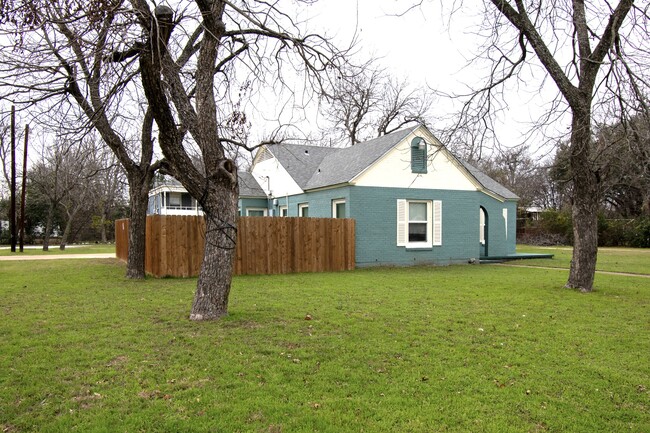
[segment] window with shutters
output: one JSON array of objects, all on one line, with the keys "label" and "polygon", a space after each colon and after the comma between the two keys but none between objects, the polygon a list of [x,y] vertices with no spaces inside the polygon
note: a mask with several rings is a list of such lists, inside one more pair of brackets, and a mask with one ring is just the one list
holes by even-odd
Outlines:
[{"label": "window with shutters", "polygon": [[428,248],[442,245],[442,202],[438,200],[397,200],[397,245],[409,248]]},{"label": "window with shutters", "polygon": [[415,137],[411,142],[411,165],[412,173],[427,173],[427,146],[424,140],[420,137]]}]

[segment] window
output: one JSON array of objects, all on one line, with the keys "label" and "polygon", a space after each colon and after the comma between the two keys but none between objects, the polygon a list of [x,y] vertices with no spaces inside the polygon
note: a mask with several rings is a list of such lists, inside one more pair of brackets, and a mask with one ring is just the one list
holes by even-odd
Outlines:
[{"label": "window", "polygon": [[279,210],[280,212],[280,216],[283,217],[287,217],[288,215],[288,206],[284,205],[286,206],[280,206]]},{"label": "window", "polygon": [[267,216],[267,209],[263,208],[247,208],[246,210],[246,214],[247,216],[258,217]]},{"label": "window", "polygon": [[442,220],[441,201],[421,200],[397,200],[397,245],[413,248],[425,248],[442,245]]},{"label": "window", "polygon": [[413,173],[427,173],[427,147],[426,143],[424,139],[420,137],[415,137],[411,142],[411,168]]},{"label": "window", "polygon": [[427,208],[430,207],[428,202],[408,202],[408,243],[419,242],[428,242],[428,215]]},{"label": "window", "polygon": [[168,197],[167,208],[180,208],[181,206],[181,193],[172,192],[168,192]]},{"label": "window", "polygon": [[332,217],[335,218],[345,218],[346,216],[346,203],[345,199],[339,199],[335,200],[332,200]]},{"label": "window", "polygon": [[302,204],[298,204],[298,216],[301,217],[308,217],[309,215],[309,207],[308,203],[300,203]]},{"label": "window", "polygon": [[182,193],[181,196],[181,206],[185,209],[191,209],[195,207],[194,204],[194,200],[190,194],[188,193]]}]

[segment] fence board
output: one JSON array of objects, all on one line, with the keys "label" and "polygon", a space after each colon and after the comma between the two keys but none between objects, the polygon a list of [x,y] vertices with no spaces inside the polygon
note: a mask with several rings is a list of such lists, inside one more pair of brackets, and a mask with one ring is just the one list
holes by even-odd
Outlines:
[{"label": "fence board", "polygon": [[[355,221],[350,219],[258,217],[240,217],[238,221],[237,242],[233,270],[234,275],[253,274],[277,274],[350,270],[355,268]],[[145,250],[145,271],[155,276],[176,276],[185,277],[198,275],[202,261],[205,242],[205,222],[203,217],[189,216],[171,216],[147,215]],[[116,256],[122,260],[128,260],[128,219],[115,221]]]},{"label": "fence board", "polygon": [[115,221],[115,231],[116,253],[116,258],[126,261],[128,257],[128,241],[129,219],[121,219]]}]

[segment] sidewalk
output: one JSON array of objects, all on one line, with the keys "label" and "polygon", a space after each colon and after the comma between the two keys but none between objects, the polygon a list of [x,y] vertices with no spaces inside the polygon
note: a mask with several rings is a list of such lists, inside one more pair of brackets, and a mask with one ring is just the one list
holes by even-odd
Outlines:
[{"label": "sidewalk", "polygon": [[63,254],[41,255],[26,255],[19,253],[15,253],[15,255],[5,256],[0,256],[0,261],[18,261],[41,260],[71,259],[92,259],[111,258],[115,258],[115,253],[108,253],[86,254]]},{"label": "sidewalk", "polygon": [[[567,268],[551,267],[547,267],[527,265],[509,264],[505,263],[495,264],[498,266],[515,267],[536,269],[555,270],[559,270],[568,272],[570,270]],[[596,270],[596,274],[612,275],[621,276],[637,277],[644,278],[650,278],[650,274],[640,274],[619,272],[607,271],[602,271]]]}]

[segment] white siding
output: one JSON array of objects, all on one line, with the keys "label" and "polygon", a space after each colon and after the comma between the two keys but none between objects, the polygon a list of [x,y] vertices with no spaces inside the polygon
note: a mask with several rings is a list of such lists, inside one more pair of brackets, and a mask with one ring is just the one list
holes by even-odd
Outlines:
[{"label": "white siding", "polygon": [[[477,191],[477,186],[467,176],[465,172],[452,161],[446,151],[437,151],[438,147],[431,145],[431,143],[439,143],[431,136],[424,134],[423,130],[419,129],[413,134],[408,136],[398,145],[385,155],[371,167],[352,181],[353,185],[398,188],[414,188]],[[411,172],[411,155],[410,142],[417,135],[426,135],[428,160],[427,173],[419,174]]]},{"label": "white siding", "polygon": [[267,195],[274,197],[279,197],[304,193],[302,190],[280,163],[273,157],[256,163],[252,170],[252,174],[258,182]]}]

